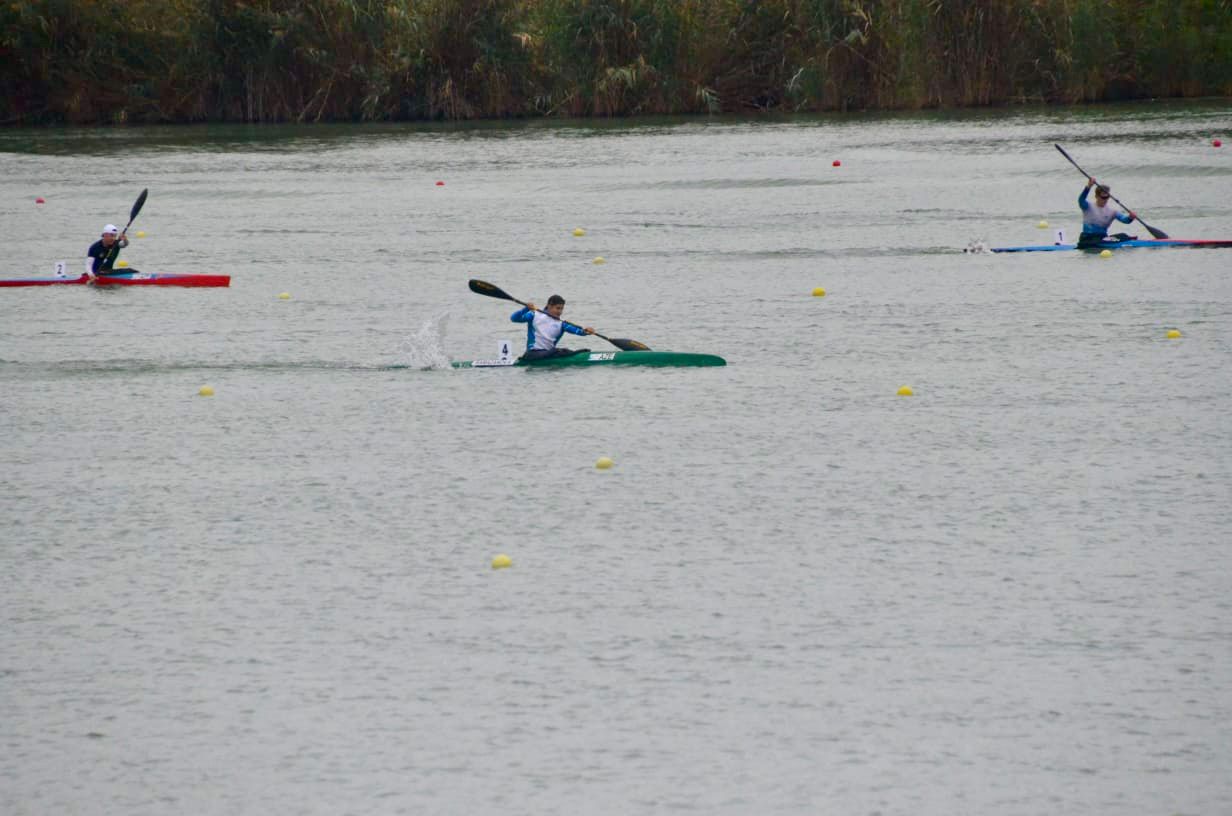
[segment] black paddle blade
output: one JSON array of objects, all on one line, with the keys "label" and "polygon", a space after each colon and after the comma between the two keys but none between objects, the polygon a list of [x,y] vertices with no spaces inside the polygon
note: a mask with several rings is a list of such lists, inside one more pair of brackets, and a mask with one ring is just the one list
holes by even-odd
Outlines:
[{"label": "black paddle blade", "polygon": [[636,340],[621,338],[608,338],[604,337],[604,339],[621,349],[625,351],[651,351],[650,347]]},{"label": "black paddle blade", "polygon": [[130,212],[130,218],[129,223],[131,224],[142,208],[148,196],[148,187],[140,193]]},{"label": "black paddle blade", "polygon": [[1157,239],[1167,239],[1169,238],[1168,234],[1163,231],[1153,227],[1138,219],[1141,224]]},{"label": "black paddle blade", "polygon": [[468,284],[470,290],[478,294],[518,302],[517,300],[498,287],[484,281],[476,279],[469,279]]}]

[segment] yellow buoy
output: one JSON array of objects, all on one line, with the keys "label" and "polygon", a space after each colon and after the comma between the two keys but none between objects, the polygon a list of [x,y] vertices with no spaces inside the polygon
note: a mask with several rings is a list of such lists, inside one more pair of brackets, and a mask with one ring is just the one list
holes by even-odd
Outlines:
[{"label": "yellow buoy", "polygon": [[213,387],[209,385],[204,385],[200,387],[199,392],[198,392],[200,396],[213,396],[215,392]]},{"label": "yellow buoy", "polygon": [[512,563],[511,558],[505,554],[498,554],[492,558],[491,565],[493,569],[501,569],[510,567]]},{"label": "yellow buoy", "polygon": [[1100,258],[1109,258],[1113,255],[1109,249],[1105,249],[1100,252]]},{"label": "yellow buoy", "polygon": [[136,238],[142,238],[146,237],[146,235],[145,231],[140,231],[136,232]]},{"label": "yellow buoy", "polygon": [[1037,228],[1042,229],[1046,229],[1049,227],[1049,223],[1045,220],[1040,220],[1037,225]]},{"label": "yellow buoy", "polygon": [[125,260],[120,260],[116,263],[116,267],[121,268],[126,268],[130,264]]},{"label": "yellow buoy", "polygon": [[1170,339],[1176,339],[1182,336],[1180,331],[1175,329],[1167,330],[1166,337]]},{"label": "yellow buoy", "polygon": [[291,298],[290,292],[283,292],[278,295],[278,299],[286,300]]},{"label": "yellow buoy", "polygon": [[572,232],[573,236],[577,237],[581,237],[585,235],[585,230],[579,227],[580,228],[575,228]]},{"label": "yellow buoy", "polygon": [[912,388],[908,385],[904,385],[897,390],[897,395],[902,396],[913,396],[914,393]]},{"label": "yellow buoy", "polygon": [[592,263],[596,265],[601,265],[606,263],[606,259],[601,256],[598,256],[594,258]]},{"label": "yellow buoy", "polygon": [[822,287],[815,287],[812,291],[812,296],[817,297],[824,297],[826,294],[826,290]]},{"label": "yellow buoy", "polygon": [[595,464],[596,469],[605,470],[612,468],[614,463],[613,460],[605,456],[598,459]]}]

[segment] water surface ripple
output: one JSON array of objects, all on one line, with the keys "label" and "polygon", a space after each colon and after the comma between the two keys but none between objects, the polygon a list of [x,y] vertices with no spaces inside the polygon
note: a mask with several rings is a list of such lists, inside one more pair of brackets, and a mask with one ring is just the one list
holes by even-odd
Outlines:
[{"label": "water surface ripple", "polygon": [[[140,189],[151,190],[126,257],[138,269],[232,274],[231,289],[98,291],[83,287],[0,290],[0,724],[0,813],[629,814],[1215,814],[1232,812],[1232,278],[1227,250],[993,256],[964,247],[1048,242],[1057,228],[1076,234],[1081,177],[1052,148],[1057,141],[1153,224],[1178,237],[1232,238],[1231,149],[1226,102],[950,114],[495,125],[0,131],[8,276],[42,274],[63,258],[73,270],[104,222],[121,222]],[[498,339],[521,339],[509,303],[471,294],[469,277],[483,277],[524,300],[564,294],[567,318],[662,349],[722,353],[730,365],[714,369],[447,370],[441,360],[493,356]],[[514,567],[488,568],[502,551]]]}]

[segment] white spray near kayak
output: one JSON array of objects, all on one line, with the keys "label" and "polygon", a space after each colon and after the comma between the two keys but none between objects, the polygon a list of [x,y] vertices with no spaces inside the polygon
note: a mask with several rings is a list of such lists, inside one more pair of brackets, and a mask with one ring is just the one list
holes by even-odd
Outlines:
[{"label": "white spray near kayak", "polygon": [[400,354],[402,361],[408,368],[431,369],[451,369],[451,362],[444,350],[444,339],[448,318],[448,312],[441,312],[424,323],[415,334],[404,338],[401,345]]}]

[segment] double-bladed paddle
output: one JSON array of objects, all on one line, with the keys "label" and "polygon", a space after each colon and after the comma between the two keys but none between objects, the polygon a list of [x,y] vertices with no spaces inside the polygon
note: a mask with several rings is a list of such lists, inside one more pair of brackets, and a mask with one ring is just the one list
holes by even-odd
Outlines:
[{"label": "double-bladed paddle", "polygon": [[[484,281],[476,279],[471,279],[468,284],[471,291],[483,295],[511,301],[527,307],[527,303],[513,297],[498,287]],[[610,338],[594,331],[594,336],[598,337],[625,351],[649,351],[650,347],[638,341],[622,338]],[[567,321],[561,321],[569,325],[577,326]]]},{"label": "double-bladed paddle", "polygon": [[[131,209],[130,214],[130,218],[120,235],[124,236],[131,225],[142,208],[148,195],[148,188],[142,190]],[[103,266],[104,268],[108,268],[113,264],[120,248],[120,240],[117,236],[117,240],[110,251],[107,259]]]},{"label": "double-bladed paddle", "polygon": [[[1163,231],[1153,227],[1145,222],[1137,213],[1114,196],[1108,195],[1119,205],[1128,212],[1133,212],[1136,219],[1157,239],[1167,239],[1169,236]],[[1054,147],[1081,173],[1089,180],[1094,177],[1086,173],[1066,151],[1058,144],[1054,144]]]}]

